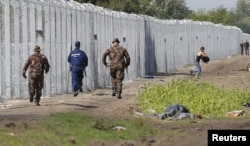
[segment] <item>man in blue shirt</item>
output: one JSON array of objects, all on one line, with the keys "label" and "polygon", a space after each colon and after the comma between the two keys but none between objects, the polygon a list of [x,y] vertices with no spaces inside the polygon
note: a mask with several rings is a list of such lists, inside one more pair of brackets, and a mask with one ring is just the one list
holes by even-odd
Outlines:
[{"label": "man in blue shirt", "polygon": [[78,89],[81,93],[82,91],[82,86],[83,74],[85,70],[85,69],[88,65],[88,58],[85,52],[81,50],[80,49],[80,43],[81,42],[77,41],[75,43],[75,49],[72,51],[70,53],[68,57],[68,61],[71,65],[72,82],[72,86],[74,94],[74,97],[78,95]]}]

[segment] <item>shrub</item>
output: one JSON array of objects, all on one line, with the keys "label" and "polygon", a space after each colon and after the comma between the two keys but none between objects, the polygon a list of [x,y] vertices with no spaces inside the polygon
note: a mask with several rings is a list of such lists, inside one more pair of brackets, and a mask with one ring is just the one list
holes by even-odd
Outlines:
[{"label": "shrub", "polygon": [[161,113],[167,106],[174,104],[179,104],[183,105],[188,108],[190,112],[196,114],[200,114],[206,116],[218,117],[226,114],[226,112],[233,110],[239,110],[243,108],[242,105],[243,104],[250,101],[250,94],[247,90],[242,88],[233,90],[223,89],[216,87],[207,82],[198,82],[194,80],[190,80],[172,79],[169,83],[165,84],[150,84],[146,85],[144,89],[140,92],[137,100],[138,107],[146,112],[150,109],[154,109],[157,113]]}]

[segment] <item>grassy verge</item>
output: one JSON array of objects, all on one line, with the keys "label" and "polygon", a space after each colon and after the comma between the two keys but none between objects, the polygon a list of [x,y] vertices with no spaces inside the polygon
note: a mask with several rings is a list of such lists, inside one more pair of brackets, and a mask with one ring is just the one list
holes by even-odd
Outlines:
[{"label": "grassy verge", "polygon": [[[46,120],[34,122],[28,125],[24,124],[20,126],[14,126],[11,128],[4,125],[0,125],[0,145],[13,146],[62,146],[66,146],[75,145],[84,146],[87,141],[104,140],[131,140],[138,139],[142,137],[149,136],[154,134],[158,131],[146,125],[146,121],[141,119],[137,119],[121,120],[123,119],[105,121],[107,120],[98,119],[85,115],[73,113],[58,113],[52,115],[48,118]],[[111,128],[116,126],[120,126],[126,128],[126,129],[122,131],[112,130]]]},{"label": "grassy verge", "polygon": [[139,107],[146,112],[150,109],[156,110],[157,113],[161,113],[167,106],[174,104],[181,104],[188,108],[190,112],[196,114],[200,114],[204,116],[217,117],[221,117],[225,115],[229,111],[235,110],[239,110],[243,109],[242,104],[250,101],[250,92],[245,89],[238,89],[230,90],[217,88],[209,83],[205,82],[199,82],[192,80],[187,81],[179,79],[173,79],[171,82],[164,85],[160,84],[153,85],[149,84],[140,92],[137,103]]}]

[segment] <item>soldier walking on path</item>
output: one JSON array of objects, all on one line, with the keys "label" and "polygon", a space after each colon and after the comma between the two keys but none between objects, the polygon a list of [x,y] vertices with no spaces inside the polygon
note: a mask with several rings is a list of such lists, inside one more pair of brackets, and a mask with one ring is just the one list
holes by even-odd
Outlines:
[{"label": "soldier walking on path", "polygon": [[82,87],[83,73],[85,73],[85,69],[88,65],[88,58],[85,52],[81,50],[80,49],[80,43],[81,42],[77,41],[75,43],[75,49],[72,51],[70,53],[68,57],[68,62],[70,63],[71,67],[72,82],[72,86],[74,94],[74,96],[75,98],[78,94],[78,89],[81,93],[83,91]]},{"label": "soldier walking on path", "polygon": [[36,45],[34,49],[34,51],[35,53],[28,57],[28,58],[23,68],[22,76],[26,79],[26,72],[29,67],[29,77],[28,86],[30,98],[30,102],[33,102],[35,95],[35,104],[38,106],[40,106],[40,99],[42,95],[42,90],[44,86],[44,70],[46,74],[49,72],[50,66],[48,62],[47,58],[45,55],[41,54],[41,51],[40,46]]},{"label": "soldier walking on path", "polygon": [[247,39],[246,42],[244,44],[245,50],[245,54],[249,56],[249,43]]},{"label": "soldier walking on path", "polygon": [[240,47],[241,51],[240,49],[241,53],[241,57],[243,55],[244,49],[244,44],[243,40],[240,44]]},{"label": "soldier walking on path", "polygon": [[[119,45],[120,42],[118,38],[115,38],[112,42],[113,46],[105,51],[102,57],[102,62],[107,68],[108,66],[110,67],[110,72],[112,84],[112,88],[113,92],[112,91],[112,96],[117,96],[118,99],[121,99],[122,89],[122,82],[124,79],[124,69],[128,69],[127,68],[130,64],[130,57],[126,49]],[[106,58],[108,55],[109,57],[109,66],[108,63],[107,65]]]}]

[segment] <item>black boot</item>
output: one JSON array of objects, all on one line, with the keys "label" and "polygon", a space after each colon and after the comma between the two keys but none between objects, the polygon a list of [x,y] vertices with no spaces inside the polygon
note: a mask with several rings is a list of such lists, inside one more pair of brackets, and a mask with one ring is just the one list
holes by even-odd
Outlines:
[{"label": "black boot", "polygon": [[72,96],[76,97],[78,95],[78,91],[74,91],[74,95]]},{"label": "black boot", "polygon": [[116,96],[116,90],[117,89],[113,88],[112,96]]},{"label": "black boot", "polygon": [[30,99],[29,99],[31,103],[33,102],[34,98],[33,96],[30,96]]},{"label": "black boot", "polygon": [[83,90],[81,86],[79,88],[80,93],[81,92],[83,92]]},{"label": "black boot", "polygon": [[31,103],[32,103],[36,94],[35,92],[32,92],[28,95],[30,95],[30,98],[29,99]]},{"label": "black boot", "polygon": [[121,92],[119,91],[117,91],[117,98],[119,99],[123,98],[121,96]]},{"label": "black boot", "polygon": [[35,99],[35,105],[40,106],[40,100],[39,99]]},{"label": "black boot", "polygon": [[40,98],[42,95],[41,91],[37,91],[36,94],[35,101],[35,105],[40,106]]}]

